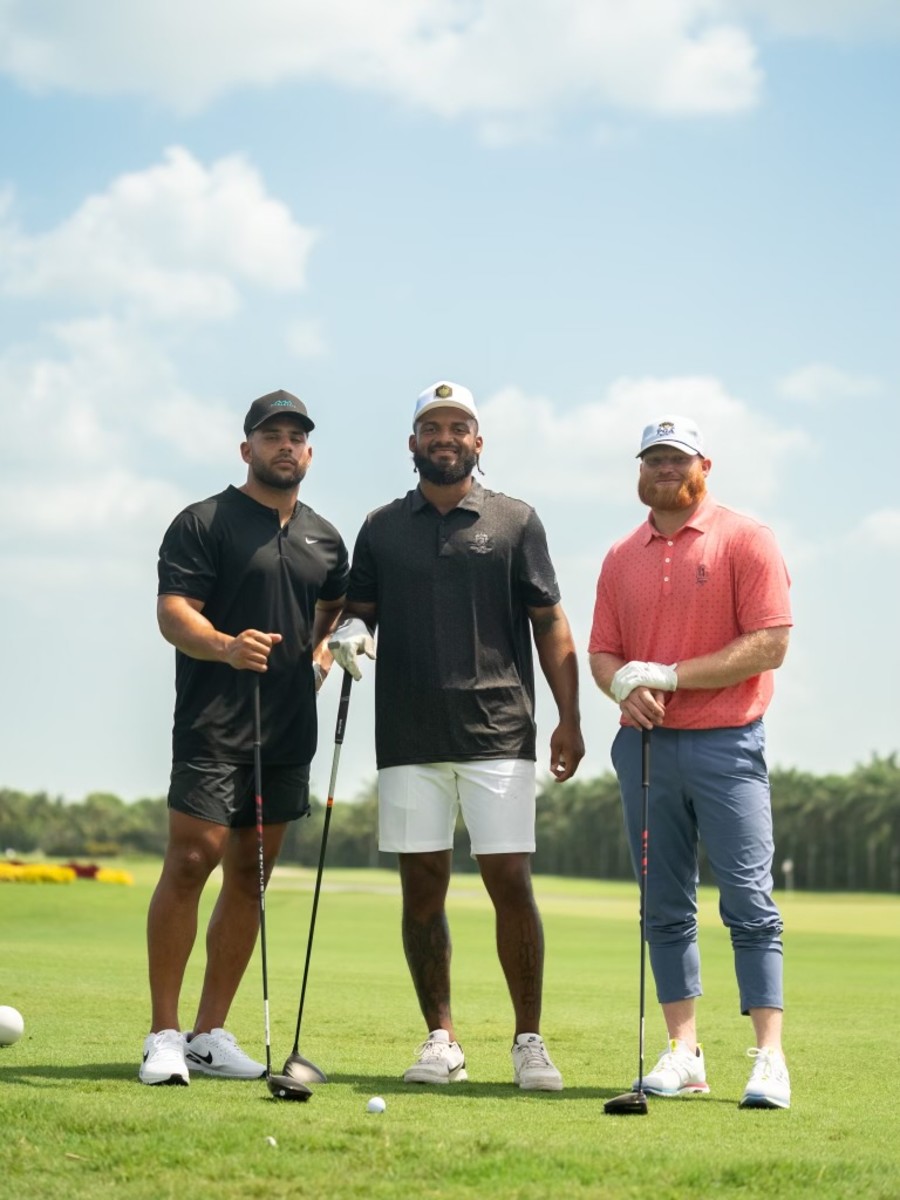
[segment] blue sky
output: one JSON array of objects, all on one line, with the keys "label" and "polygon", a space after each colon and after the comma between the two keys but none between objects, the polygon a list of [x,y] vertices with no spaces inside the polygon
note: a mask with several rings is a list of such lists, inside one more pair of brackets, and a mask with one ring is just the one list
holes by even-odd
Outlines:
[{"label": "blue sky", "polygon": [[[6,432],[0,480],[0,589],[5,707],[0,785],[79,798],[91,790],[161,796],[168,781],[173,659],[154,626],[156,548],[169,519],[186,503],[243,480],[239,428],[250,399],[280,386],[302,395],[317,423],[313,465],[301,495],[353,540],[366,512],[414,485],[406,444],[414,397],[435,378],[471,386],[481,406],[486,484],[532,502],[543,519],[582,659],[586,775],[606,771],[617,711],[589,683],[585,655],[597,571],[607,547],[644,517],[633,488],[638,434],[644,422],[671,411],[692,413],[707,433],[715,496],[772,524],[792,572],[796,628],[767,722],[772,765],[835,772],[898,749],[896,608],[900,535],[894,443],[898,382],[900,9],[885,0],[435,0],[221,3],[202,0],[25,4],[0,1],[0,407]],[[355,689],[338,790],[349,797],[373,778],[371,678]],[[320,699],[322,728],[313,786],[326,792],[338,685],[333,679]],[[540,685],[539,744],[545,748],[553,712]]]}]

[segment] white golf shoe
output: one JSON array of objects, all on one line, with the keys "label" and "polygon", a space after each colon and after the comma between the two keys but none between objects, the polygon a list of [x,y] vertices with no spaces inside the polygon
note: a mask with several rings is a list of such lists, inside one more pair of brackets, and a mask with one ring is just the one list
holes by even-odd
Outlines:
[{"label": "white golf shoe", "polygon": [[[662,1054],[654,1067],[643,1079],[643,1090],[652,1095],[666,1098],[707,1094],[710,1090],[706,1077],[702,1047],[698,1046],[696,1052],[691,1052],[680,1040],[672,1039],[667,1050]],[[632,1087],[637,1090],[639,1081],[635,1080]]]},{"label": "white golf shoe", "polygon": [[258,1079],[266,1075],[265,1065],[250,1058],[237,1044],[233,1035],[221,1028],[216,1028],[208,1033],[195,1034],[188,1039],[189,1034],[184,1036],[185,1058],[191,1070],[222,1078],[235,1079]]},{"label": "white golf shoe", "polygon": [[185,1059],[185,1048],[181,1032],[174,1029],[166,1029],[149,1034],[144,1040],[142,1061],[139,1071],[139,1078],[142,1083],[150,1085],[188,1085],[190,1081],[188,1069]]},{"label": "white golf shoe", "polygon": [[739,1104],[739,1108],[777,1108],[786,1109],[790,1107],[791,1092],[789,1075],[783,1055],[779,1051],[766,1048],[752,1048],[747,1051],[748,1056],[755,1060],[750,1077]]},{"label": "white golf shoe", "polygon": [[462,1049],[456,1041],[450,1041],[449,1033],[441,1028],[430,1032],[426,1041],[419,1047],[417,1060],[404,1074],[404,1081],[408,1083],[420,1083],[445,1085],[452,1082],[464,1082],[468,1077],[465,1068],[465,1059]]},{"label": "white golf shoe", "polygon": [[564,1085],[561,1074],[551,1060],[542,1038],[538,1034],[530,1033],[518,1034],[511,1051],[514,1075],[514,1083],[523,1090],[561,1091]]}]

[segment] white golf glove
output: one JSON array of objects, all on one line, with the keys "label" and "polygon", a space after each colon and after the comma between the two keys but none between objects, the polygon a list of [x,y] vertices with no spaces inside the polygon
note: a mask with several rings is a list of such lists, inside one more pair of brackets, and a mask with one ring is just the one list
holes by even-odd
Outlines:
[{"label": "white golf glove", "polygon": [[373,661],[376,657],[374,640],[366,624],[360,618],[350,617],[341,622],[332,634],[327,646],[332,654],[336,663],[351,675],[357,681],[361,680],[362,675],[356,660],[358,655],[365,653]]},{"label": "white golf glove", "polygon": [[610,691],[617,702],[621,704],[636,687],[646,687],[652,690],[675,692],[678,683],[676,671],[674,667],[652,662],[630,661],[617,670],[612,679],[610,686]]}]

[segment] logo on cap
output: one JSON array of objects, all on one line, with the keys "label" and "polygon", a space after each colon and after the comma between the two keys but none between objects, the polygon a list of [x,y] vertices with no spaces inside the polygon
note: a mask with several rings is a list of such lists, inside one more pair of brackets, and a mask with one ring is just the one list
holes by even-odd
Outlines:
[{"label": "logo on cap", "polygon": [[674,432],[675,427],[673,422],[669,421],[664,421],[657,425],[657,437],[667,436],[671,436]]},{"label": "logo on cap", "polygon": [[435,389],[435,397],[443,399],[453,396],[453,388],[446,384],[442,384]]},{"label": "logo on cap", "polygon": [[281,407],[294,408],[294,401],[287,399],[280,399],[272,402],[271,407]]}]

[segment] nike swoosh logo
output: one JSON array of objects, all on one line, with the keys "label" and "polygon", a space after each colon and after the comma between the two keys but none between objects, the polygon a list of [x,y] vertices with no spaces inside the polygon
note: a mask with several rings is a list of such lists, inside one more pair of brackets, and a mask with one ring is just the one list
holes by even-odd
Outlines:
[{"label": "nike swoosh logo", "polygon": [[306,537],[305,539],[306,543],[311,545],[316,543],[320,540],[318,539]]},{"label": "nike swoosh logo", "polygon": [[208,1064],[212,1064],[213,1057],[211,1053],[207,1053],[206,1055],[200,1055],[195,1052],[188,1051],[186,1057],[197,1062],[204,1062]]}]

